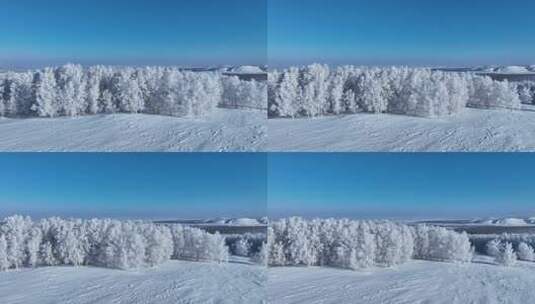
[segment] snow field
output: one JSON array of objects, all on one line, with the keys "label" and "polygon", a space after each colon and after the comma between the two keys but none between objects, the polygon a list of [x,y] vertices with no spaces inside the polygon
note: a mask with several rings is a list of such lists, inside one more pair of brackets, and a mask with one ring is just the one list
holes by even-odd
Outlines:
[{"label": "snow field", "polygon": [[424,68],[392,67],[388,68],[372,68],[349,66],[330,68],[326,65],[314,64],[301,68],[293,67],[280,71],[271,71],[268,76],[268,108],[270,117],[310,117],[334,114],[366,112],[371,113],[390,113],[429,117],[445,116],[462,112],[466,106],[478,108],[504,108],[515,109],[520,108],[521,101],[534,101],[535,91],[532,85],[519,85],[505,81],[494,81],[489,77],[468,73],[443,72]]},{"label": "snow field", "polygon": [[233,261],[232,257],[230,262],[221,264],[172,260],[152,268],[123,271],[89,266],[69,267],[54,266],[31,269],[27,268],[0,272],[0,302],[7,304],[98,304],[102,303],[155,304],[265,304],[267,274],[265,268],[240,260]]},{"label": "snow field", "polygon": [[262,109],[266,108],[267,85],[262,82],[240,80],[236,77],[228,77],[216,72],[190,72],[171,67],[144,67],[146,68],[94,66],[87,68],[70,64],[60,67],[24,72],[9,72],[0,74],[0,116],[13,117],[38,117],[75,116],[102,113],[144,113],[177,116],[199,117],[211,114],[216,107],[242,107]]},{"label": "snow field", "polygon": [[519,262],[516,266],[507,268],[496,266],[486,256],[475,256],[473,263],[458,264],[454,263],[444,263],[420,260],[414,260],[392,268],[374,268],[356,272],[341,269],[322,267],[275,267],[268,270],[267,290],[269,303],[286,304],[332,304],[347,303],[370,304],[453,304],[481,303],[490,304],[519,304],[532,303],[535,298],[535,263]]},{"label": "snow field", "polygon": [[266,115],[265,111],[241,109],[225,109],[217,108],[209,118],[182,118],[158,115],[138,114],[123,114],[119,113],[82,116],[78,117],[34,118],[19,119],[5,118],[0,118],[0,151],[37,151],[126,152],[153,152],[160,151],[211,152],[230,151],[234,152],[263,150],[267,142]]},{"label": "snow field", "polygon": [[322,117],[311,119],[268,119],[267,126],[269,131],[267,151],[332,152],[361,152],[365,151],[376,152],[526,152],[535,151],[535,113],[532,105],[523,105],[523,110],[517,111],[502,109],[483,110],[468,108],[458,115],[431,119],[388,114],[358,115],[342,115]]},{"label": "snow field", "polygon": [[364,269],[372,267],[388,267],[405,263],[412,259],[419,259],[454,262],[470,262],[474,253],[466,233],[459,233],[439,227],[421,225],[414,227],[387,221],[356,221],[344,219],[321,219],[305,220],[301,218],[293,217],[272,222],[268,230],[267,246],[268,250],[268,265],[273,266],[303,265],[308,266],[330,266],[351,269]]}]

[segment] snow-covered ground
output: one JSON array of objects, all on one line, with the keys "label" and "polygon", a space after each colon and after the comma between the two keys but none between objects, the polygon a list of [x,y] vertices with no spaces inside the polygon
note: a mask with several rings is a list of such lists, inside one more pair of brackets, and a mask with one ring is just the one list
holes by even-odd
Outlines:
[{"label": "snow-covered ground", "polygon": [[0,151],[127,151],[131,152],[144,151],[256,151],[264,149],[266,141],[266,112],[251,110],[225,109],[217,109],[215,113],[205,118],[192,119],[157,115],[135,114],[116,114],[73,117],[16,119],[0,118]]},{"label": "snow-covered ground", "polygon": [[222,265],[196,262],[171,261],[156,268],[133,271],[127,271],[90,267],[48,267],[4,272],[0,272],[0,303],[11,304],[31,304],[35,303],[46,304],[106,304],[113,303],[144,304],[148,303],[157,304],[163,303],[176,304],[207,304],[211,303],[248,304],[265,303],[265,284],[267,277],[265,270],[259,266],[249,265],[245,262],[236,262]]},{"label": "snow-covered ground", "polygon": [[378,269],[362,272],[329,268],[281,267],[283,268],[269,268],[267,288],[269,302],[276,304],[316,304],[343,304],[348,303],[371,304],[415,304],[419,303],[440,304],[465,304],[474,303],[496,304],[507,303],[522,304],[535,302],[535,263],[522,262],[513,267],[494,266],[488,257],[478,256],[475,263],[461,265],[448,263],[424,261],[414,261],[394,268]]},{"label": "snow-covered ground", "polygon": [[423,118],[400,115],[382,114],[361,114],[299,119],[269,119],[268,124],[268,140],[267,147],[268,151],[325,151],[329,152],[342,151],[381,151],[434,152],[453,151],[457,152],[470,151],[494,151],[498,152],[515,151],[535,151],[535,109],[531,106],[524,105],[522,110],[515,111],[507,110],[494,110],[468,109],[459,115],[443,118]]}]

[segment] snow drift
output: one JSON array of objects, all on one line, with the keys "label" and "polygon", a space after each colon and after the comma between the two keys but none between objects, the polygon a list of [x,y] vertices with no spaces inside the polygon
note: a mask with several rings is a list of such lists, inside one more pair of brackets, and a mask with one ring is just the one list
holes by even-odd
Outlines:
[{"label": "snow drift", "polygon": [[404,263],[413,258],[454,262],[469,262],[472,258],[472,249],[466,233],[459,233],[439,227],[427,226],[412,227],[407,225],[386,221],[356,221],[344,219],[322,219],[306,220],[294,217],[273,222],[268,229],[268,264],[274,266],[298,265],[317,266],[330,266],[353,269],[359,269],[377,266],[386,267]]},{"label": "snow drift", "polygon": [[150,222],[134,221],[122,221],[107,219],[93,219],[89,220],[73,219],[48,218],[35,222],[28,217],[12,216],[0,223],[0,271],[12,268],[63,265],[89,265],[112,268],[125,269],[148,267],[164,263],[170,259],[182,259],[198,261],[208,261],[225,262],[228,258],[228,248],[223,237],[218,234],[210,234],[199,229],[177,225],[157,225]]},{"label": "snow drift", "polygon": [[79,65],[68,64],[62,67],[23,72],[8,72],[0,75],[0,116],[13,117],[37,116],[41,117],[74,116],[101,113],[144,113],[196,117],[208,115],[218,106],[242,106],[263,109],[266,103],[267,84],[254,81],[244,81],[215,72],[199,72],[185,71],[171,67],[147,67],[143,68],[95,66],[84,68]]},{"label": "snow drift", "polygon": [[389,113],[428,117],[444,116],[458,113],[468,106],[480,108],[508,108],[515,109],[520,107],[520,99],[517,86],[506,81],[502,82],[492,80],[491,78],[470,73],[459,73],[438,71],[424,68],[393,67],[387,68],[373,68],[346,66],[331,69],[326,65],[315,64],[301,68],[293,67],[280,71],[271,71],[268,76],[268,109],[270,117],[308,117],[333,114],[366,112],[371,113]]},{"label": "snow drift", "polygon": [[524,226],[529,224],[526,220],[519,218],[503,218],[499,219],[492,219],[481,221],[479,223],[491,225],[508,226]]}]

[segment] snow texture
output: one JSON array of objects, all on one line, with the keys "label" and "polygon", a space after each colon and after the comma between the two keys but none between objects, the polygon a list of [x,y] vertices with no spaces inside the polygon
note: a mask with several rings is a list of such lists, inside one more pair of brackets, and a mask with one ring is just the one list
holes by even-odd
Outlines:
[{"label": "snow texture", "polygon": [[455,116],[431,119],[386,114],[333,116],[310,119],[269,119],[267,123],[269,133],[267,151],[304,152],[343,152],[347,151],[358,152],[362,151],[381,152],[516,152],[531,152],[535,150],[535,107],[523,104],[523,111],[466,109],[463,113]]},{"label": "snow texture", "polygon": [[210,152],[229,151],[233,152],[248,151],[259,151],[264,150],[267,139],[266,120],[266,113],[261,111],[240,109],[222,109],[218,108],[209,118],[200,119],[141,114],[111,114],[74,117],[13,119],[9,118],[0,118],[0,151],[56,151],[109,152],[181,151]]},{"label": "snow texture", "polygon": [[400,304],[427,303],[440,304],[497,303],[519,304],[532,303],[535,298],[535,263],[520,262],[514,267],[505,267],[497,266],[487,257],[477,256],[474,263],[464,264],[445,263],[426,261],[412,261],[394,268],[378,268],[356,272],[333,268],[313,267],[308,268],[288,267],[269,268],[267,288],[269,302],[280,304],[331,304],[348,303],[371,304]]},{"label": "snow texture", "polygon": [[131,271],[121,271],[110,269],[83,266],[77,267],[47,267],[32,269],[23,269],[0,272],[0,302],[7,304],[93,304],[97,303],[160,304],[205,304],[209,303],[232,304],[261,304],[266,303],[265,285],[268,278],[264,267],[251,265],[245,260],[237,260],[227,264],[218,264],[183,261],[170,261],[154,268]]}]

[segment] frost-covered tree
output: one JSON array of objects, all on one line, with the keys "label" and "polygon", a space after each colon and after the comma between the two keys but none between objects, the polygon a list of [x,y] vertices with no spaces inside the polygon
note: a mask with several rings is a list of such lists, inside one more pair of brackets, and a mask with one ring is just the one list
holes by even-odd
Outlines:
[{"label": "frost-covered tree", "polygon": [[85,76],[83,72],[83,68],[79,65],[67,64],[59,69],[59,81],[58,79],[59,90],[58,95],[61,102],[61,114],[68,116],[76,116],[84,113],[87,108],[86,101],[86,83]]},{"label": "frost-covered tree", "polygon": [[45,243],[41,244],[39,252],[40,264],[40,265],[47,266],[54,266],[58,264],[58,262],[55,257],[53,253],[53,248],[51,243],[47,241]]},{"label": "frost-covered tree", "polygon": [[249,256],[251,249],[251,245],[248,241],[248,240],[244,238],[240,238],[237,242],[234,243],[233,250],[234,254],[239,255],[237,256],[242,256],[246,257]]},{"label": "frost-covered tree", "polygon": [[290,265],[325,265],[353,269],[361,269],[374,266],[387,267],[404,263],[413,258],[454,262],[471,262],[473,250],[467,235],[443,228],[423,225],[414,227],[387,221],[359,221],[327,219],[306,220],[299,218],[289,218],[272,222],[268,230],[268,238],[267,243],[269,264],[273,266]]},{"label": "frost-covered tree", "polygon": [[259,264],[264,266],[268,266],[269,253],[267,247],[268,247],[266,243],[262,243],[262,246],[261,246],[259,251],[253,256],[253,261],[254,261]]},{"label": "frost-covered tree", "polygon": [[446,261],[453,262],[471,262],[473,255],[473,249],[466,233],[459,233],[440,227],[422,225],[418,225],[415,230],[415,257],[420,259]]},{"label": "frost-covered tree", "polygon": [[29,267],[35,267],[39,265],[39,252],[40,246],[42,239],[42,231],[36,227],[34,227],[29,230],[29,234],[26,241],[26,252],[27,260],[25,265]]},{"label": "frost-covered tree", "polygon": [[518,253],[517,251],[518,259],[526,261],[535,261],[535,253],[533,248],[529,245],[524,242],[521,242],[518,247]]},{"label": "frost-covered tree", "polygon": [[513,266],[516,264],[517,260],[517,256],[515,252],[511,243],[507,242],[500,251],[499,255],[496,258],[496,263],[508,267]]},{"label": "frost-covered tree", "polygon": [[38,116],[45,117],[54,117],[58,115],[59,107],[58,103],[57,88],[54,70],[49,68],[47,68],[42,71],[36,72],[34,83],[35,81],[35,104],[32,105],[32,110],[36,112]]},{"label": "frost-covered tree", "polygon": [[533,103],[535,95],[530,86],[526,85],[524,85],[519,87],[519,97],[521,102],[526,104],[530,104]]},{"label": "frost-covered tree", "polygon": [[5,236],[2,234],[0,234],[0,271],[4,271],[8,269],[9,269],[10,265],[8,258],[7,242]]},{"label": "frost-covered tree", "polygon": [[103,70],[102,72],[103,67],[99,66],[96,66],[88,68],[87,75],[86,79],[87,81],[86,88],[86,100],[87,108],[86,112],[89,114],[95,114],[99,113],[99,101],[101,97],[101,85],[103,74]]},{"label": "frost-covered tree", "polygon": [[127,113],[148,113],[168,115],[197,117],[209,115],[218,106],[225,106],[227,102],[238,103],[240,107],[266,109],[267,83],[262,81],[247,81],[213,72],[191,72],[172,67],[148,67],[144,68],[95,66],[86,68],[77,65],[69,64],[61,67],[25,72],[11,72],[0,74],[0,116],[40,116],[44,117],[63,116],[73,116],[89,114],[122,112]]},{"label": "frost-covered tree", "polygon": [[143,95],[139,84],[139,80],[135,73],[131,70],[124,70],[120,75],[119,84],[119,107],[122,112],[133,113],[138,113],[144,111],[144,104]]},{"label": "frost-covered tree", "polygon": [[486,244],[486,253],[490,256],[494,257],[498,257],[500,254],[500,253],[502,250],[503,245],[499,239],[495,239],[490,241]]},{"label": "frost-covered tree", "polygon": [[[273,71],[268,74],[268,108],[270,117],[295,117],[364,112],[377,113],[384,112],[417,116],[432,117],[456,114],[462,111],[467,106],[479,108],[505,108],[516,109],[521,105],[518,90],[519,85],[503,81],[495,81],[488,77],[468,73],[464,74],[431,70],[431,69],[398,67],[384,68],[360,68],[351,66],[339,67],[332,69],[326,66],[314,64],[303,68],[292,67],[281,71]],[[524,101],[529,99],[528,93],[534,91],[525,89],[522,97]]]},{"label": "frost-covered tree", "polygon": [[99,99],[99,108],[101,113],[114,113],[118,111],[117,107],[113,99],[113,94],[108,90],[104,90],[101,95]]},{"label": "frost-covered tree", "polygon": [[0,117],[4,117],[6,113],[6,102],[8,94],[7,87],[6,88],[7,81],[4,79],[3,78],[1,74],[0,75]]},{"label": "frost-covered tree", "polygon": [[296,68],[291,68],[282,72],[281,81],[278,87],[279,92],[276,95],[276,105],[272,110],[282,117],[294,117],[300,115],[301,110],[299,105],[300,103],[301,90],[299,86],[299,70]]},{"label": "frost-covered tree", "polygon": [[112,268],[127,269],[155,266],[164,263],[171,258],[223,262],[228,261],[228,248],[225,244],[225,238],[218,234],[211,234],[196,228],[186,227],[180,225],[164,226],[142,221],[88,220],[49,218],[34,222],[29,218],[18,216],[12,216],[0,222],[0,261],[5,269],[11,268],[62,265],[92,265]]},{"label": "frost-covered tree", "polygon": [[198,261],[207,261],[226,262],[228,259],[228,254],[229,250],[225,243],[225,239],[220,234],[211,234],[196,228],[174,225],[171,229],[174,247],[172,257],[175,259],[184,259]]}]

